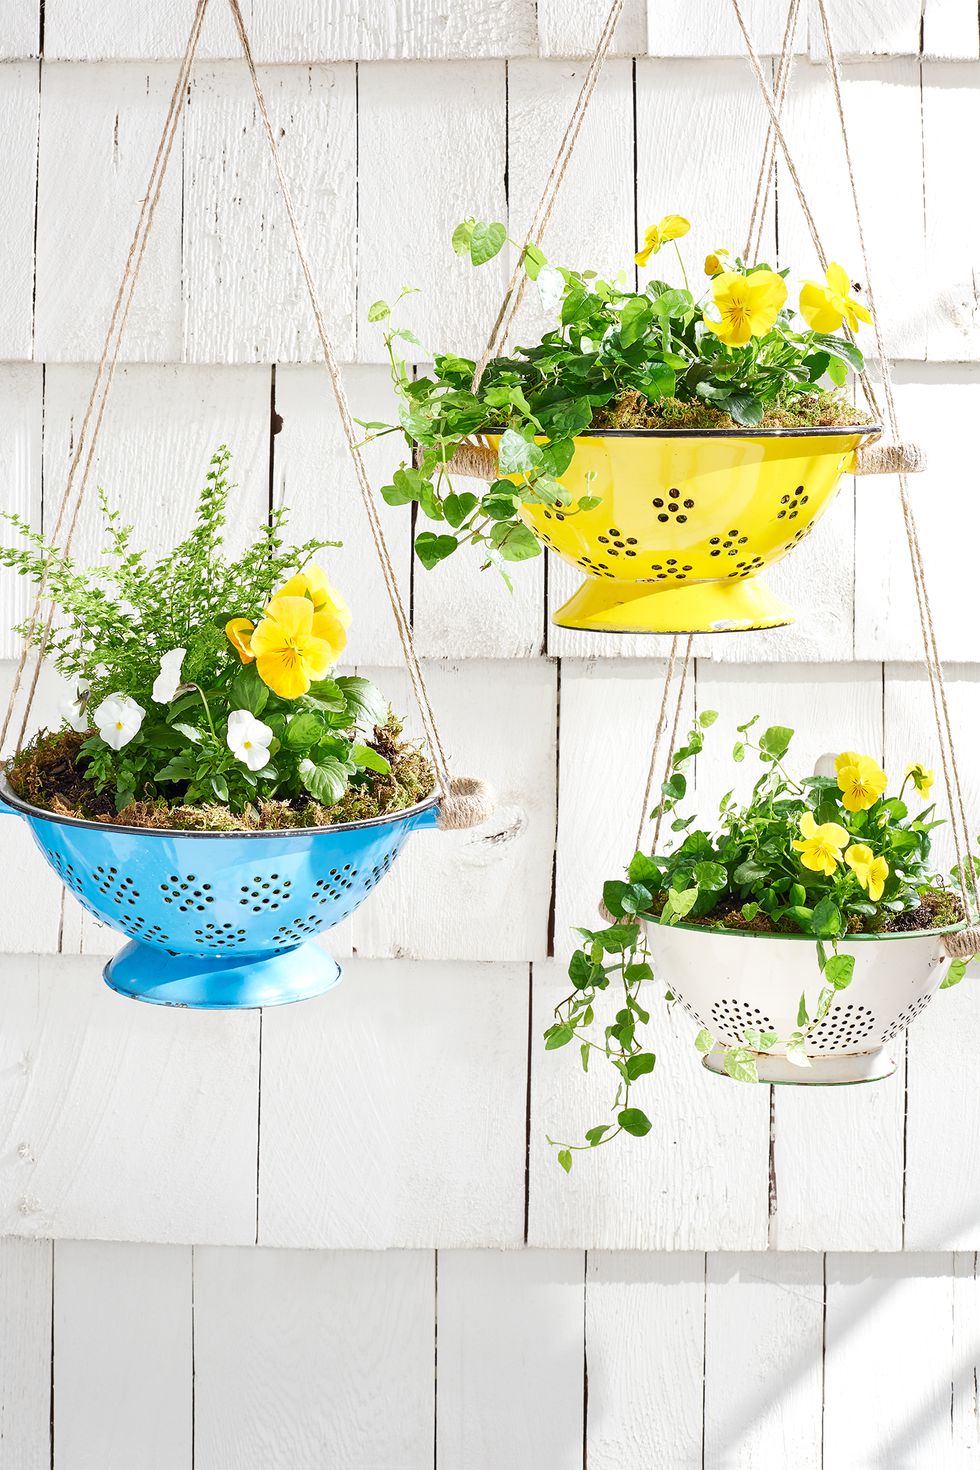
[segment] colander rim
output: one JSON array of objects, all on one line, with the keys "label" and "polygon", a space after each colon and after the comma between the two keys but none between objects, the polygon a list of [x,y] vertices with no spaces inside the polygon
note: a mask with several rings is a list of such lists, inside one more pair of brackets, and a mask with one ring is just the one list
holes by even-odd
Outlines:
[{"label": "colander rim", "polygon": [[[778,933],[711,927],[681,922],[663,925],[658,918],[643,915],[643,922],[654,927],[700,934],[705,936],[743,939],[800,942],[816,945],[818,941],[814,936],[798,933]],[[893,931],[885,933],[857,933],[840,936],[839,942],[843,944],[881,942],[936,936],[959,932],[969,927],[966,919],[948,925],[926,929]]]},{"label": "colander rim", "polygon": [[[881,424],[858,424],[851,426],[815,426],[752,428],[748,426],[732,428],[698,429],[664,428],[630,428],[585,430],[573,436],[573,440],[597,438],[692,438],[710,440],[721,438],[754,439],[768,439],[864,435],[869,437],[880,436],[883,431]],[[503,435],[503,428],[480,430],[473,438]],[[546,436],[536,435],[536,439]]]},{"label": "colander rim", "polygon": [[231,839],[253,838],[276,839],[352,831],[402,822],[438,805],[445,795],[438,786],[423,800],[396,812],[367,817],[355,821],[310,827],[294,827],[274,829],[194,830],[153,827],[149,828],[126,824],[116,824],[60,814],[39,808],[19,797],[10,786],[4,769],[0,766],[0,797],[6,804],[32,818],[53,824],[100,831],[109,834],[117,833],[143,836],[148,838]]}]

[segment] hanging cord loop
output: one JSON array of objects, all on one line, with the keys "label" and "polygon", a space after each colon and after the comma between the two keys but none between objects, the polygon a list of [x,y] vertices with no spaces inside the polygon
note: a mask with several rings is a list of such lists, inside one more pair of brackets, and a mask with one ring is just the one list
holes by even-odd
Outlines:
[{"label": "hanging cord loop", "polygon": [[[944,677],[925,576],[921,548],[904,470],[898,472],[901,502],[912,567],[927,674],[929,681],[957,864],[958,883],[966,914],[973,920],[977,910],[977,883],[969,853],[969,836]],[[843,106],[840,68],[829,25],[825,0],[817,0],[845,156],[864,270],[868,305],[872,316],[885,404],[885,418],[891,435],[898,442],[897,418],[889,358],[886,354],[874,296],[859,197]],[[784,134],[774,100],[767,85],[738,0],[730,0],[743,38],[749,61],[767,109],[822,267],[826,270],[827,258],[801,181]],[[869,404],[880,413],[866,369],[860,377]]]}]

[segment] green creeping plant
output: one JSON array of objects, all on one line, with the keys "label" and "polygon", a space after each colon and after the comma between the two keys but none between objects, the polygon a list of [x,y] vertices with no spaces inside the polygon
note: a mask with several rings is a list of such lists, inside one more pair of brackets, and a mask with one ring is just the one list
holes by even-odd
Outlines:
[{"label": "green creeping plant", "polygon": [[[536,245],[519,246],[523,268],[557,323],[534,344],[492,359],[475,384],[476,362],[452,352],[436,352],[431,372],[415,378],[401,354],[403,342],[421,346],[413,332],[396,324],[396,308],[415,291],[404,287],[392,305],[379,300],[369,309],[369,320],[381,326],[399,407],[397,422],[361,421],[369,439],[401,432],[412,455],[380,491],[389,505],[415,505],[433,527],[416,534],[416,555],[430,569],[465,544],[477,548],[484,569],[494,566],[510,585],[506,566],[541,554],[541,544],[518,516],[521,505],[560,506],[566,518],[600,503],[593,495],[574,497],[560,482],[574,455],[574,438],[628,405],[641,410],[660,405],[667,424],[710,427],[722,423],[757,426],[770,411],[825,413],[829,404],[851,424],[859,415],[837,395],[851,369],[862,371],[863,355],[847,337],[800,328],[789,308],[780,310],[766,330],[740,345],[730,345],[704,326],[710,286],[701,294],[651,278],[640,291],[629,289],[623,276],[609,282],[593,271],[551,266]],[[455,451],[475,434],[500,430],[499,477],[482,493],[458,487],[451,464]],[[479,267],[497,255],[509,239],[503,224],[466,219],[455,230],[452,241],[455,252]],[[727,269],[747,278],[770,268],[733,259]]]}]

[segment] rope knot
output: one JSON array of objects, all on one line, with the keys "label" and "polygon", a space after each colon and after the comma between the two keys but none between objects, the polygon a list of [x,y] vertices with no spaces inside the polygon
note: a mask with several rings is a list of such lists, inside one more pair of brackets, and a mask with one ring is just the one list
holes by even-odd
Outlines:
[{"label": "rope knot", "polygon": [[927,466],[927,457],[924,449],[914,443],[876,443],[857,449],[854,473],[858,475],[895,474],[905,475],[923,472]]},{"label": "rope knot", "polygon": [[980,929],[973,927],[966,928],[946,934],[943,938],[945,952],[948,957],[968,959],[980,955]]},{"label": "rope knot", "polygon": [[461,830],[481,825],[492,816],[496,808],[496,797],[490,785],[479,778],[465,777],[452,777],[449,783],[449,792],[441,799],[438,823],[439,830]]}]

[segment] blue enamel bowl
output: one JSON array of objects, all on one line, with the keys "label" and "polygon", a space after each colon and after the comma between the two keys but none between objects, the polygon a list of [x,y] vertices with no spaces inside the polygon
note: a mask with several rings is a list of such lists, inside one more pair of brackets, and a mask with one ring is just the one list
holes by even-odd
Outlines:
[{"label": "blue enamel bowl", "polygon": [[125,935],[130,941],[104,968],[107,985],[127,996],[154,1003],[210,1009],[252,1008],[306,999],[330,989],[340,979],[340,965],[312,939],[350,916],[390,870],[411,831],[437,825],[440,793],[400,813],[330,827],[256,832],[184,832],[117,826],[53,814],[26,803],[0,777],[0,811],[24,818],[39,849],[81,905],[94,917]]}]

